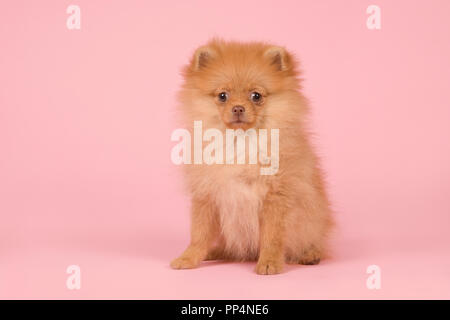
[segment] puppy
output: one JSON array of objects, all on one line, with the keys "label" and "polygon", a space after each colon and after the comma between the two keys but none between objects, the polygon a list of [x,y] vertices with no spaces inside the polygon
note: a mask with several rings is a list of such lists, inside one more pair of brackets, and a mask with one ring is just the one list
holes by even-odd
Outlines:
[{"label": "puppy", "polygon": [[[257,261],[256,273],[265,275],[280,273],[285,263],[317,265],[327,252],[327,238],[333,225],[332,216],[317,158],[310,144],[308,131],[305,125],[308,108],[307,101],[300,92],[301,87],[296,62],[293,56],[284,48],[263,43],[249,43],[229,42],[216,39],[197,49],[190,62],[183,70],[184,81],[179,97],[182,118],[192,133],[194,121],[202,121],[203,129],[214,128],[226,135],[226,131],[239,129],[243,131],[265,129],[269,131],[278,130],[279,142],[271,138],[269,150],[277,150],[271,146],[277,143],[278,153],[271,159],[279,164],[272,168],[273,174],[260,174],[267,164],[261,162],[240,164],[236,162],[188,164],[184,166],[187,186],[191,196],[191,242],[181,256],[171,262],[171,267],[175,269],[196,268],[203,260],[224,260]],[[245,155],[249,156],[249,145],[245,145]]]}]

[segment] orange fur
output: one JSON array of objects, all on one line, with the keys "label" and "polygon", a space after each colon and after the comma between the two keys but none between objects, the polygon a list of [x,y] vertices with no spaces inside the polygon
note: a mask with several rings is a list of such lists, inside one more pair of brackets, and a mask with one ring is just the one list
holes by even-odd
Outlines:
[{"label": "orange fur", "polygon": [[[226,42],[215,39],[197,50],[183,73],[185,81],[179,95],[181,111],[185,124],[191,128],[195,120],[202,120],[204,128],[216,128],[224,132],[226,128],[280,129],[280,159],[278,172],[274,175],[260,175],[260,164],[194,164],[185,166],[186,181],[192,200],[191,243],[184,253],[170,264],[174,268],[192,268],[207,259],[257,260],[256,273],[261,274],[281,273],[284,263],[316,264],[324,257],[327,248],[326,241],[333,224],[330,210],[317,158],[310,144],[305,122],[307,115],[307,102],[300,92],[300,83],[296,62],[292,55],[283,48],[261,43]],[[232,109],[236,104],[245,107],[245,121],[241,123],[232,122]],[[249,98],[252,91],[260,92],[263,98],[256,103]],[[226,92],[229,98],[225,103],[217,99],[219,92]]]}]

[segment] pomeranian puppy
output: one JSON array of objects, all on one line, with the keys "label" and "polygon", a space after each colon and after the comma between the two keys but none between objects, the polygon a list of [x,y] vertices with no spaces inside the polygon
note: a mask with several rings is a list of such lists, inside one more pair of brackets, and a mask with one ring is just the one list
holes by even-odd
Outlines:
[{"label": "pomeranian puppy", "polygon": [[[215,39],[196,50],[190,62],[183,70],[184,81],[179,97],[182,119],[190,132],[194,131],[194,121],[202,121],[203,129],[214,128],[225,134],[229,129],[246,131],[252,129],[278,130],[279,142],[271,139],[269,146],[278,143],[279,153],[275,155],[278,165],[273,169],[274,174],[262,174],[260,169],[268,164],[261,161],[255,163],[197,163],[184,165],[187,187],[191,196],[191,238],[189,246],[179,257],[171,262],[171,267],[175,269],[196,268],[203,260],[224,260],[257,261],[256,273],[265,275],[280,273],[285,263],[304,264],[309,265],[318,264],[327,252],[327,239],[333,224],[332,216],[317,158],[311,146],[308,130],[305,124],[308,108],[307,101],[300,92],[301,87],[296,60],[285,48],[257,42],[248,43],[232,42]],[[244,152],[250,152],[247,145]]]}]

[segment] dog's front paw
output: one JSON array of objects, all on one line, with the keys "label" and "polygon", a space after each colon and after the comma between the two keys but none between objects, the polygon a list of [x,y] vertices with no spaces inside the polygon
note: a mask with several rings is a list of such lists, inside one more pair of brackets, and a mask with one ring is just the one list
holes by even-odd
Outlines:
[{"label": "dog's front paw", "polygon": [[258,262],[255,270],[257,274],[264,275],[269,275],[281,273],[283,269],[283,261],[267,260],[258,261]]},{"label": "dog's front paw", "polygon": [[199,265],[199,261],[198,261],[195,259],[188,257],[184,257],[182,256],[178,258],[173,260],[170,264],[170,266],[174,269],[191,269],[196,267]]}]

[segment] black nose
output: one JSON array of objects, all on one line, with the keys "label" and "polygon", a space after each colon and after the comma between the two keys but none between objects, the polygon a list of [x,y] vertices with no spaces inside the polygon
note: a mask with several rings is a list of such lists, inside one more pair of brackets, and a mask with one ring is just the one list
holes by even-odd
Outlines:
[{"label": "black nose", "polygon": [[238,116],[244,113],[245,113],[245,108],[242,106],[235,106],[232,108],[232,112],[233,114]]}]

